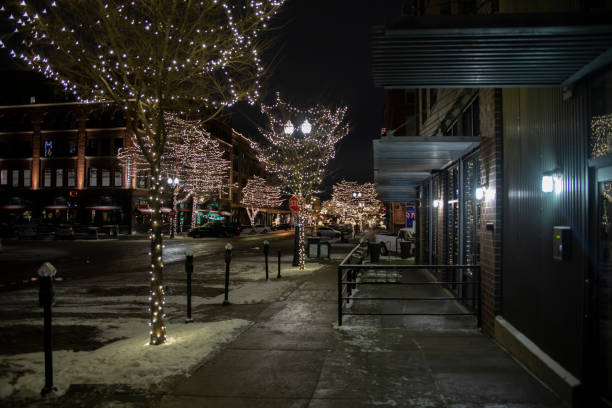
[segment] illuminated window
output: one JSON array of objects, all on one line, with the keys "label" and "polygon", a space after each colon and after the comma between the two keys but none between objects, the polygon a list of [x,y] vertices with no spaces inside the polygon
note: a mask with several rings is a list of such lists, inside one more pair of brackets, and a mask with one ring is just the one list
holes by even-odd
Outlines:
[{"label": "illuminated window", "polygon": [[8,183],[8,170],[3,169],[1,170],[0,171],[0,184],[3,185],[7,185]]},{"label": "illuminated window", "polygon": [[74,169],[68,169],[67,174],[67,186],[70,187],[75,187],[76,183],[76,170]]},{"label": "illuminated window", "polygon": [[89,186],[92,187],[96,187],[97,185],[97,168],[90,168],[89,171]]},{"label": "illuminated window", "polygon": [[52,170],[50,169],[45,169],[44,172],[43,183],[44,187],[51,187],[52,185]]},{"label": "illuminated window", "polygon": [[110,186],[110,170],[102,170],[102,186],[106,187]]},{"label": "illuminated window", "polygon": [[12,186],[14,187],[18,187],[19,185],[19,170],[13,170],[12,173]]},{"label": "illuminated window", "polygon": [[122,173],[121,169],[115,169],[114,176],[114,186],[121,187],[122,185]]},{"label": "illuminated window", "polygon": [[31,185],[31,171],[30,169],[27,169],[23,170],[23,183],[24,187],[30,187]]},{"label": "illuminated window", "polygon": [[64,175],[63,169],[56,169],[56,187],[62,187],[63,185],[63,173]]}]

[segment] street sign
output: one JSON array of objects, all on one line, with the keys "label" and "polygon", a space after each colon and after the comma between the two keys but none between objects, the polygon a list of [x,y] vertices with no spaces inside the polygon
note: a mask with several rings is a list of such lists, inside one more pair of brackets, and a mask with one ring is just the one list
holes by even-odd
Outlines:
[{"label": "street sign", "polygon": [[299,212],[301,208],[300,203],[300,199],[298,196],[294,196],[289,199],[289,207],[293,213],[299,213]]}]

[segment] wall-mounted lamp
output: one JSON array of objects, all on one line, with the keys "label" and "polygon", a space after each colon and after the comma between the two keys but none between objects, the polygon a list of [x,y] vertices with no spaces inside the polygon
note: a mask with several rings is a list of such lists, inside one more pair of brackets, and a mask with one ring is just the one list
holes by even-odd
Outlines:
[{"label": "wall-mounted lamp", "polygon": [[560,194],[563,190],[563,178],[561,173],[553,171],[554,172],[546,172],[542,174],[541,188],[542,192],[547,193],[555,192],[555,194]]},{"label": "wall-mounted lamp", "polygon": [[442,200],[438,199],[434,199],[432,205],[433,203],[433,207],[436,208],[441,207],[442,203]]},{"label": "wall-mounted lamp", "polygon": [[479,187],[477,187],[475,191],[475,196],[476,200],[482,200],[485,196],[485,195],[487,188],[483,186]]}]

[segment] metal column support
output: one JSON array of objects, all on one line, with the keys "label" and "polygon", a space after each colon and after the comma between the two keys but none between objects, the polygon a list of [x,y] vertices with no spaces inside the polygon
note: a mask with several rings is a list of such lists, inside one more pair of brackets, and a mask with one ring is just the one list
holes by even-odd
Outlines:
[{"label": "metal column support", "polygon": [[429,243],[428,244],[429,248],[428,255],[428,262],[430,265],[433,264],[433,256],[432,254],[433,250],[432,245],[433,247],[433,206],[432,202],[433,192],[433,178],[430,178],[429,183],[430,184],[429,193],[427,199],[429,211],[429,235],[428,239]]},{"label": "metal column support", "polygon": [[[464,209],[464,200],[465,196],[464,191],[464,167],[463,156],[459,161],[459,203],[458,207],[459,215],[459,244],[458,257],[457,264],[464,264],[464,253],[465,249],[464,240],[464,230],[465,226]],[[463,280],[464,270],[458,270],[458,281],[462,282]],[[463,295],[463,289],[462,285],[459,285],[458,289],[460,298]]]}]

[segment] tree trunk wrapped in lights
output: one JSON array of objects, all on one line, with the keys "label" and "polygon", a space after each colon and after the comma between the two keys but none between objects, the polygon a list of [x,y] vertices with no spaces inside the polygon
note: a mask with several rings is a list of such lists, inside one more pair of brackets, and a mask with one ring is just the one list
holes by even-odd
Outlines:
[{"label": "tree trunk wrapped in lights", "polygon": [[113,102],[123,107],[142,154],[150,168],[152,220],[151,249],[151,319],[150,344],[163,344],[166,338],[162,271],[163,237],[161,231],[160,202],[164,182],[160,167],[160,159],[164,152],[167,136],[165,113],[171,111],[200,112],[202,120],[214,116],[222,109],[241,99],[256,100],[260,88],[258,79],[263,70],[257,49],[262,45],[257,36],[284,0],[237,2],[226,0],[198,2],[191,1],[103,0],[80,1],[72,0],[31,1],[8,0],[0,10],[0,18],[5,27],[11,27],[12,35],[4,38],[0,45],[9,49],[9,55],[47,77],[56,80],[81,101]]},{"label": "tree trunk wrapped in lights", "polygon": [[[262,112],[267,118],[267,127],[260,130],[265,140],[263,144],[253,146],[258,153],[259,158],[266,166],[266,170],[275,175],[283,189],[288,193],[301,197],[306,202],[310,202],[311,198],[322,182],[327,164],[335,155],[335,144],[349,132],[348,125],[345,121],[346,107],[331,109],[318,105],[306,110],[299,109],[282,100],[277,93],[276,103],[270,106],[262,105]],[[301,228],[300,239],[298,251],[300,255],[299,268],[304,269],[304,239],[303,228]],[[298,130],[293,127],[292,120],[302,124]],[[305,219],[300,215],[300,222]]]},{"label": "tree trunk wrapped in lights", "polygon": [[241,204],[245,206],[252,228],[255,226],[255,218],[261,209],[278,207],[282,202],[280,191],[280,187],[270,185],[263,179],[257,176],[249,178],[246,185],[242,190]]}]

